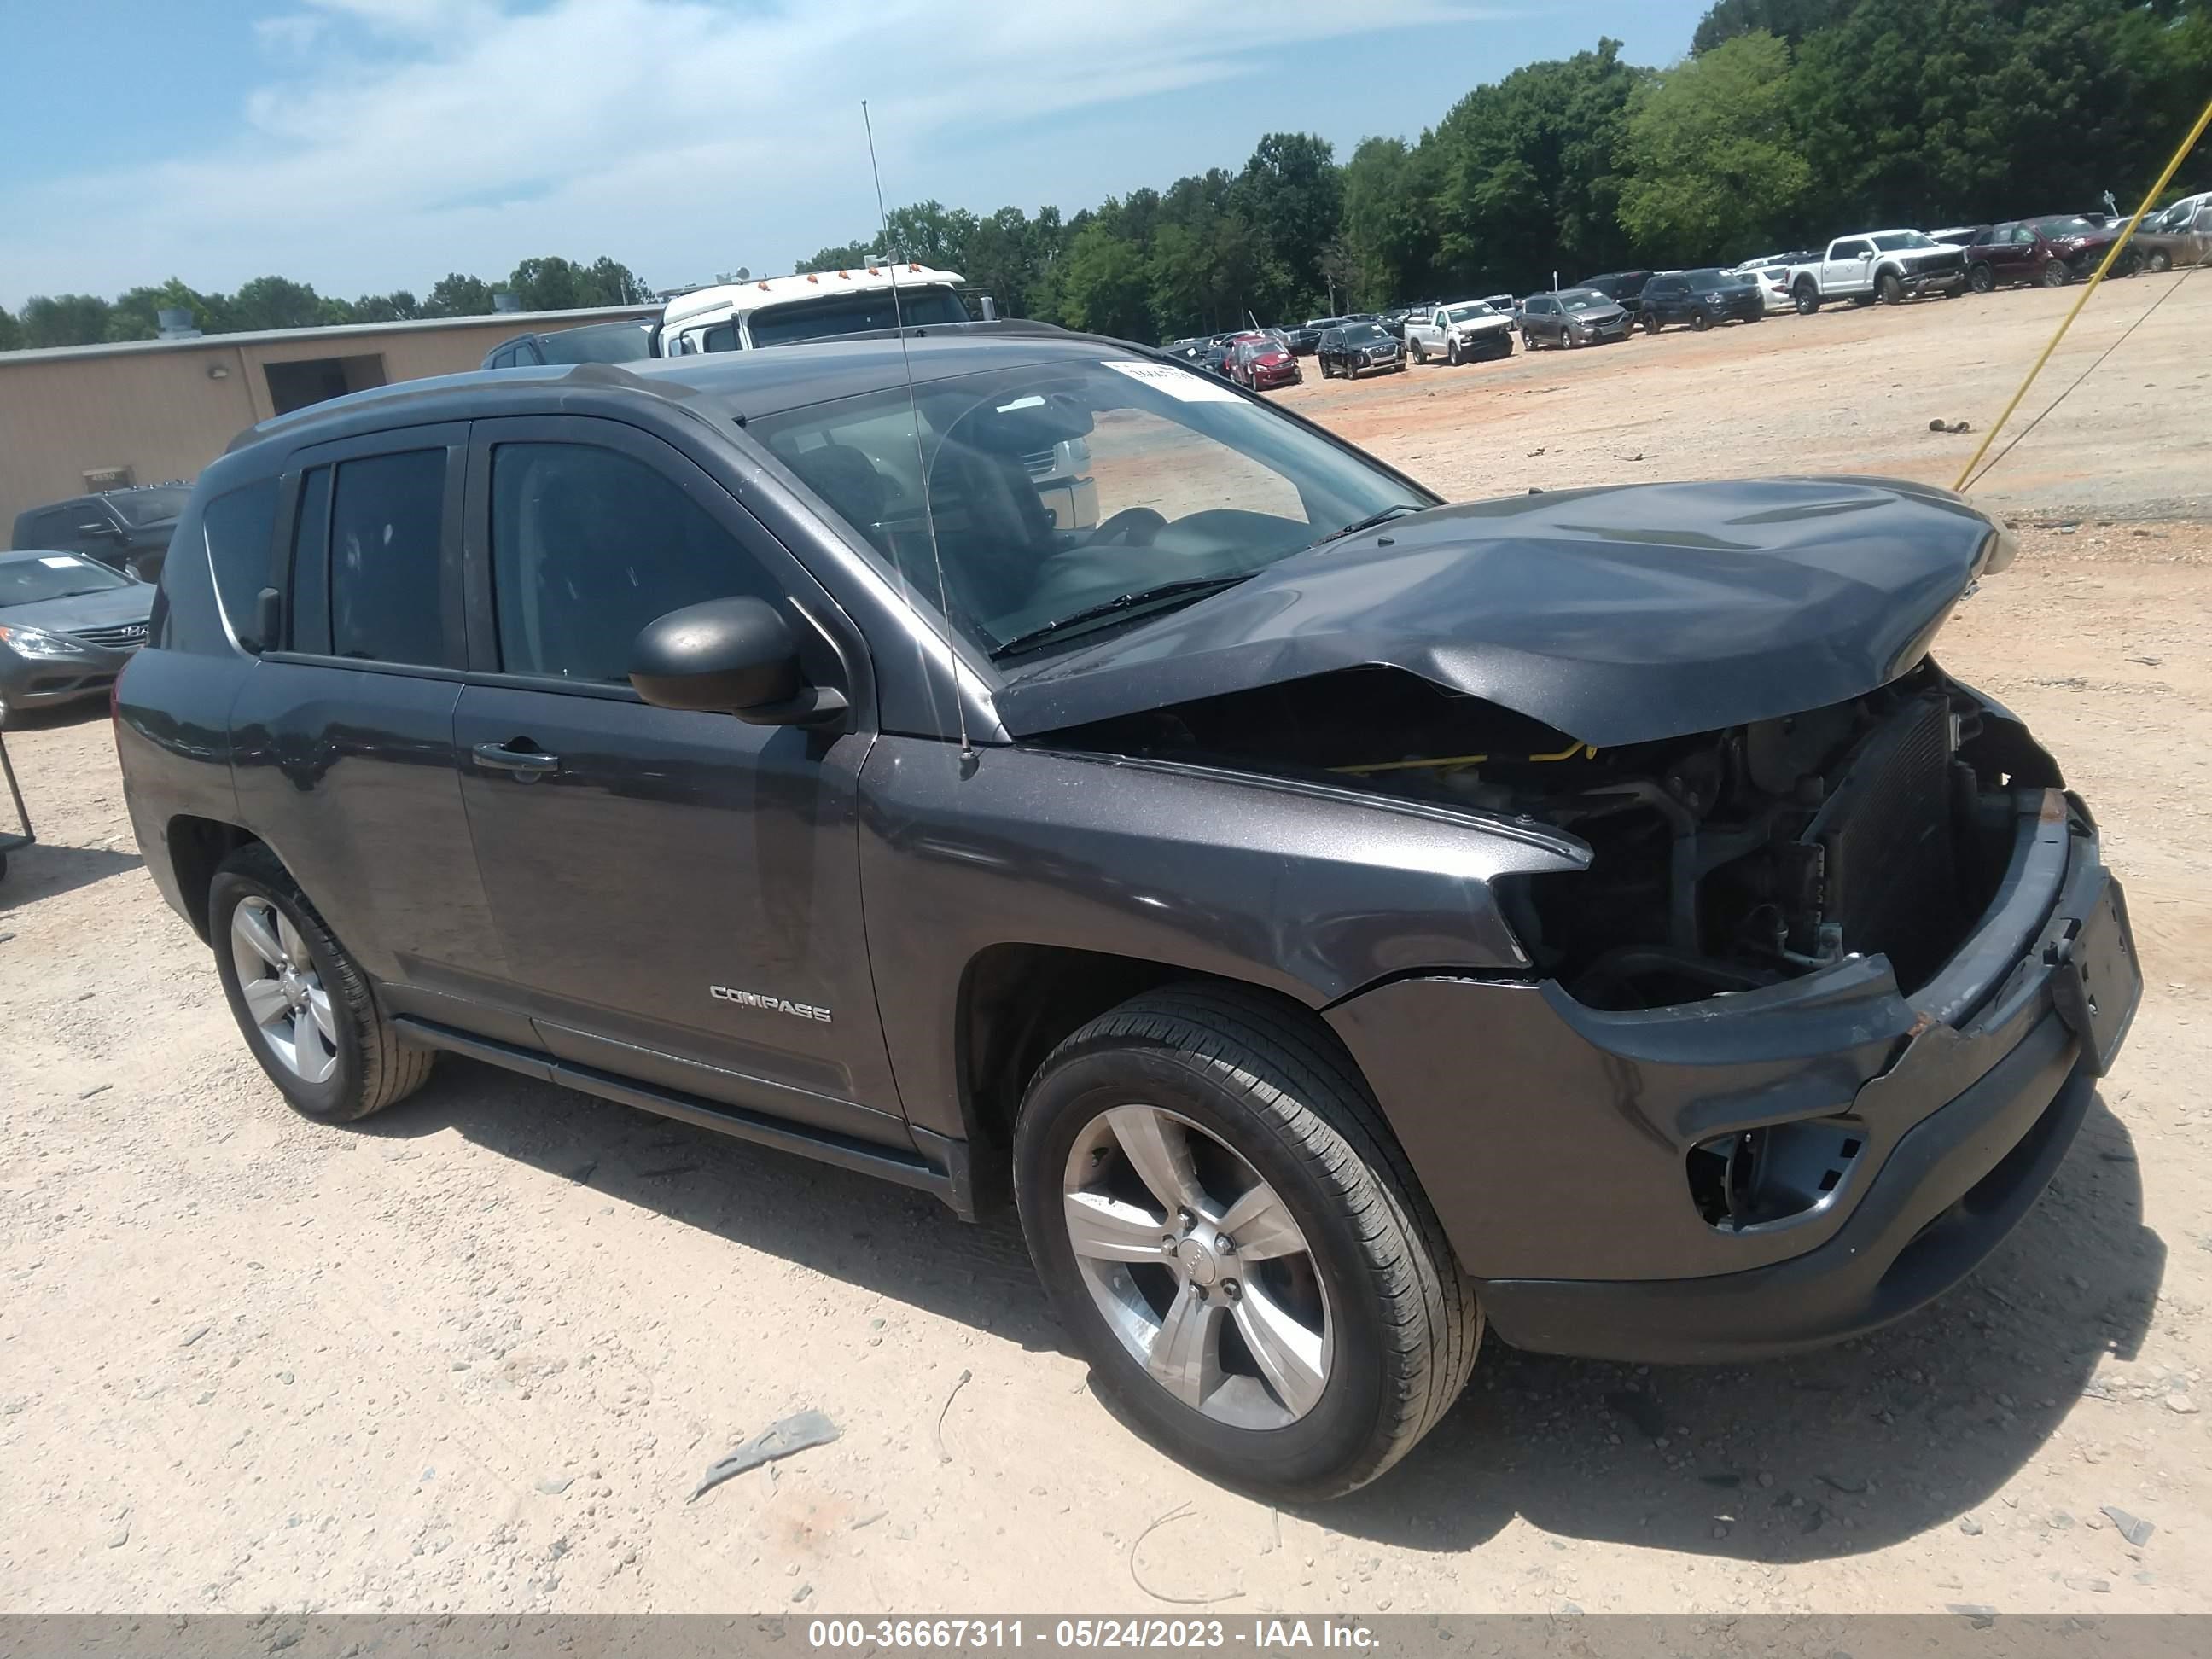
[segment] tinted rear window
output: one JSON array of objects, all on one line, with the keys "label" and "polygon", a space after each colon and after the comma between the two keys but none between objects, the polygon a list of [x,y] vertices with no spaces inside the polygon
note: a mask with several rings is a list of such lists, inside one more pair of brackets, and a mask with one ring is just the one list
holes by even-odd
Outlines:
[{"label": "tinted rear window", "polygon": [[336,655],[403,665],[457,665],[443,626],[441,550],[447,455],[442,448],[356,459],[337,465],[330,539],[330,605],[332,650]]},{"label": "tinted rear window", "polygon": [[189,489],[179,488],[150,488],[124,494],[118,494],[106,498],[107,502],[130,526],[141,527],[178,518],[189,497]]},{"label": "tinted rear window", "polygon": [[258,595],[269,585],[278,495],[278,483],[271,477],[210,499],[202,516],[208,551],[221,607],[234,636],[244,644],[255,645],[253,618]]},{"label": "tinted rear window", "polygon": [[891,328],[902,320],[906,326],[968,322],[967,312],[956,294],[939,286],[900,290],[896,317],[891,292],[839,295],[771,307],[751,315],[746,325],[753,344],[757,348]]},{"label": "tinted rear window", "polygon": [[651,356],[650,333],[645,325],[624,325],[615,328],[597,327],[554,332],[540,337],[537,343],[542,361],[549,364],[596,362],[623,362],[646,359]]}]

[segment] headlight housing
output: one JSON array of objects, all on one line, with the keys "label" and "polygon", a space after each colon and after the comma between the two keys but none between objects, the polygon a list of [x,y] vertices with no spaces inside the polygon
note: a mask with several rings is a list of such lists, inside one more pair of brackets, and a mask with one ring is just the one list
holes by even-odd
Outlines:
[{"label": "headlight housing", "polygon": [[88,655],[88,647],[79,641],[67,636],[20,624],[9,625],[0,624],[0,641],[22,657],[35,659],[54,659]]}]

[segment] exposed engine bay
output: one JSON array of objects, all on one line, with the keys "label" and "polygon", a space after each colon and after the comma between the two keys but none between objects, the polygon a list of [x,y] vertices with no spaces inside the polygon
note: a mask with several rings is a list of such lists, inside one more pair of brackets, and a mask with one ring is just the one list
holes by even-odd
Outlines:
[{"label": "exposed engine bay", "polygon": [[1780,982],[1853,955],[1886,954],[1907,993],[1934,975],[1993,898],[2010,845],[2011,787],[2056,785],[2055,769],[2024,732],[1927,664],[1868,696],[1794,716],[1602,750],[1528,718],[1395,669],[1346,671],[1173,706],[1052,734],[1054,745],[1258,770],[1448,805],[1564,831],[1591,849],[1587,871],[1499,881],[1500,903],[1537,968],[1588,1006],[1613,1010],[1666,1006]]}]

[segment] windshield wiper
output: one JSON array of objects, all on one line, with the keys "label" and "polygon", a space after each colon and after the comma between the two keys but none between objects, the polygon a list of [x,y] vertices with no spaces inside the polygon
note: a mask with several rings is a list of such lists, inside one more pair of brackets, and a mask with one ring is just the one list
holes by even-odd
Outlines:
[{"label": "windshield wiper", "polygon": [[1141,606],[1176,599],[1195,599],[1249,580],[1249,572],[1237,574],[1178,580],[1131,592],[1081,609],[1014,637],[999,646],[990,653],[994,660],[1002,659],[1043,645],[1069,629],[1091,623],[1107,620]]},{"label": "windshield wiper", "polygon": [[1376,527],[1398,516],[1428,510],[1420,505],[1397,503],[1372,514],[1341,526],[1322,536],[1310,544],[1309,548],[1318,547],[1347,536]]}]

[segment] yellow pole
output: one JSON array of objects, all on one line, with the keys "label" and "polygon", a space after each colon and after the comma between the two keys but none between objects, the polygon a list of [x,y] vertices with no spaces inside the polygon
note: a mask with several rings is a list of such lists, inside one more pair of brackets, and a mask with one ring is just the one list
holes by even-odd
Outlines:
[{"label": "yellow pole", "polygon": [[1955,482],[1954,489],[1962,490],[2000,432],[2014,412],[2077,317],[2172,179],[2183,161],[2212,123],[2212,102],[2209,104],[2148,192],[2142,206],[2110,250],[2013,397]]}]

